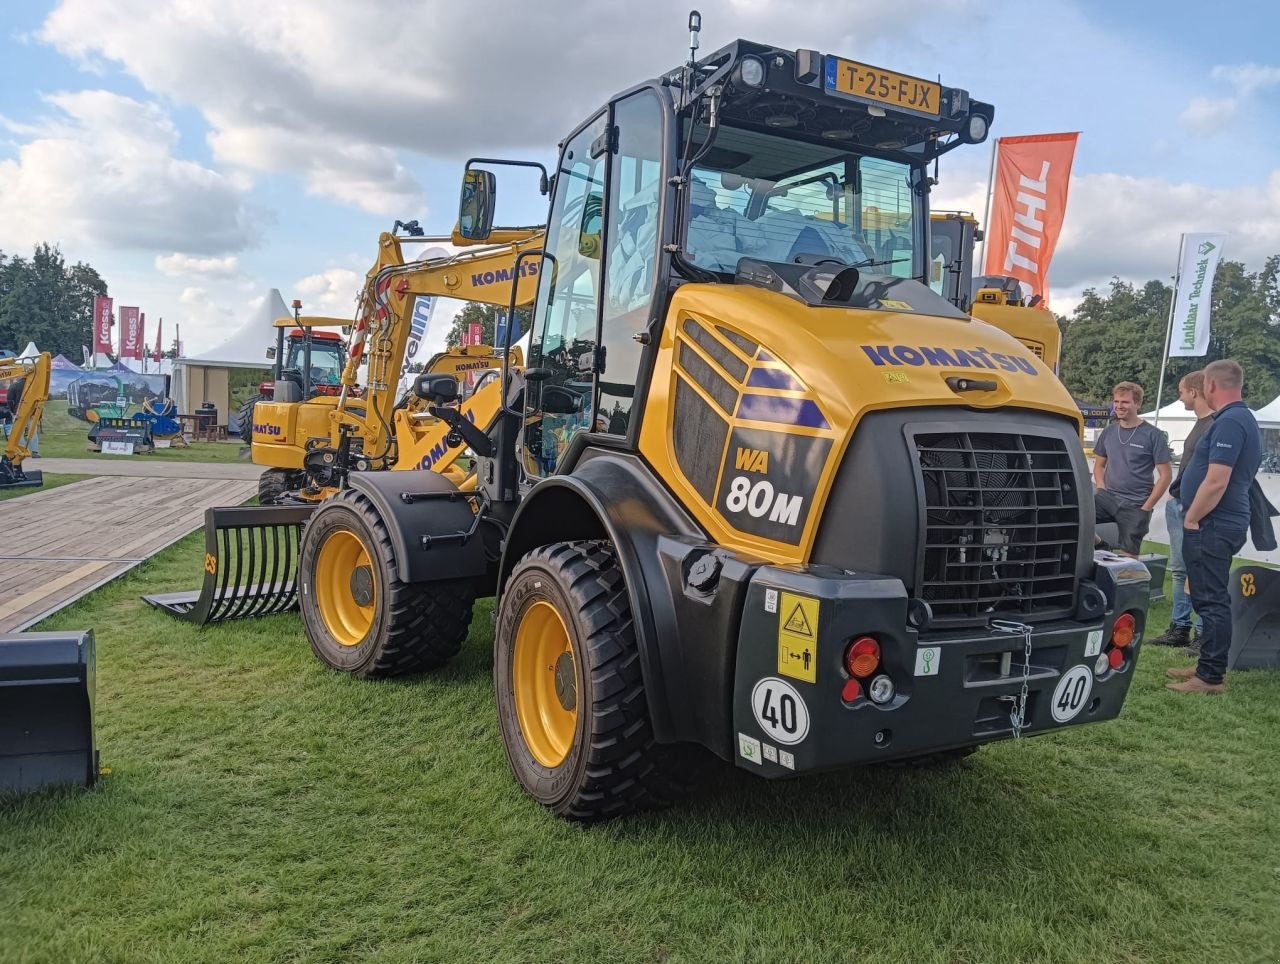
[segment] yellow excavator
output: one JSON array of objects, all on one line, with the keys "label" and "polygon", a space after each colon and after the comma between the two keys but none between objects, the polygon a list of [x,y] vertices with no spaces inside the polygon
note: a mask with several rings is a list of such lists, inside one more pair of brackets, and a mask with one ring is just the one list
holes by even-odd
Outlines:
[{"label": "yellow excavator", "polygon": [[41,353],[33,359],[11,359],[0,362],[0,385],[6,389],[3,405],[7,412],[4,444],[0,454],[0,489],[28,486],[37,487],[43,484],[42,472],[24,469],[24,462],[31,457],[30,444],[39,428],[44,406],[50,390],[51,358],[48,353]]},{"label": "yellow excavator", "polygon": [[[415,235],[381,234],[378,259],[368,273],[355,322],[299,315],[276,323],[309,329],[319,325],[347,324],[353,328],[345,364],[335,392],[304,400],[290,398],[258,401],[253,408],[251,458],[265,468],[260,486],[260,501],[265,505],[297,500],[316,502],[338,490],[348,472],[404,468],[428,468],[445,456],[443,440],[452,430],[423,410],[426,404],[412,397],[399,397],[398,385],[411,332],[414,305],[420,296],[446,297],[489,304],[507,304],[512,267],[522,253],[541,249],[541,227],[496,231],[493,242],[480,247],[465,239],[451,237],[472,249],[435,258],[405,261],[404,244],[445,240]],[[497,354],[492,346],[472,345],[437,354],[426,364],[426,371],[456,375],[493,369],[507,360],[522,363],[518,349],[511,360]],[[532,301],[539,263],[524,262],[518,305]],[[495,407],[484,399],[499,396],[494,388],[475,401],[471,414]],[[365,385],[359,382],[361,364],[365,366]]]},{"label": "yellow excavator", "polygon": [[1039,295],[1025,297],[1016,278],[995,276],[974,276],[974,244],[983,238],[976,218],[968,212],[932,212],[930,220],[932,264],[930,279],[931,287],[954,305],[972,316],[1002,329],[1015,337],[1034,352],[1055,374],[1060,369],[1061,333],[1053,314],[1043,306]]},{"label": "yellow excavator", "polygon": [[[494,595],[494,684],[501,738],[517,783],[557,815],[600,820],[671,801],[680,782],[672,766],[676,744],[697,744],[752,773],[772,779],[869,762],[957,758],[985,743],[1115,718],[1131,682],[1147,614],[1149,572],[1138,562],[1092,551],[1094,503],[1073,400],[1037,352],[929,289],[929,181],[933,161],[954,148],[985,141],[995,109],[957,88],[829,54],[738,41],[615,95],[562,141],[542,249],[518,251],[508,273],[512,309],[535,290],[528,367],[500,371],[500,409],[486,430],[462,410],[456,376],[424,374],[414,392],[475,458],[466,477],[426,470],[347,472],[340,491],[311,510],[299,543],[298,602],[313,651],[329,666],[365,678],[437,668],[455,655],[467,634],[476,598]],[[477,244],[490,240],[497,161],[467,164],[457,233]],[[407,269],[381,284],[387,299],[412,293]]]}]

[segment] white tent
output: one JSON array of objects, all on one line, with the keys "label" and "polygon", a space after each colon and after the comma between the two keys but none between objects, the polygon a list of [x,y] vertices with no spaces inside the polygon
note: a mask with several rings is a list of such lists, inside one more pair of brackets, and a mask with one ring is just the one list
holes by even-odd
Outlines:
[{"label": "white tent", "polygon": [[1195,425],[1197,418],[1194,412],[1186,409],[1180,400],[1176,399],[1160,409],[1141,414],[1141,418],[1156,425],[1168,435],[1169,443],[1175,458],[1179,457],[1183,446]]},{"label": "white tent", "polygon": [[1280,396],[1269,403],[1255,410],[1254,414],[1261,429],[1280,429]]},{"label": "white tent", "polygon": [[40,353],[35,345],[34,341],[29,341],[28,345],[18,357],[23,360],[30,359],[35,359]]},{"label": "white tent", "polygon": [[176,359],[174,365],[173,392],[181,413],[192,413],[205,401],[213,402],[218,411],[218,424],[227,425],[230,410],[229,369],[269,369],[272,363],[266,357],[267,349],[275,344],[274,319],[291,315],[278,289],[272,288],[256,313],[219,345],[201,354]]}]

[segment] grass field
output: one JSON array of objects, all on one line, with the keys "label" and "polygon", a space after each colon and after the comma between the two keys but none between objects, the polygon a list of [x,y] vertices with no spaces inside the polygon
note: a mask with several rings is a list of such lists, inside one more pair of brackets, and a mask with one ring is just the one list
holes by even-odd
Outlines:
[{"label": "grass field", "polygon": [[241,442],[237,439],[221,442],[196,441],[183,448],[157,449],[153,454],[129,456],[105,455],[89,451],[87,435],[91,425],[68,414],[65,400],[51,398],[44,409],[39,437],[39,449],[43,457],[102,459],[107,460],[118,459],[209,462],[248,461],[240,458]]},{"label": "grass field", "polygon": [[[559,822],[520,793],[507,771],[492,702],[489,608],[479,607],[464,653],[444,672],[399,682],[361,683],[326,671],[311,655],[296,615],[199,631],[142,606],[139,593],[198,586],[200,543],[197,534],[40,627],[95,627],[98,644],[98,724],[107,776],[93,792],[48,792],[0,804],[0,961],[720,961],[1024,962],[1273,961],[1280,955],[1280,672],[1237,673],[1220,699],[1165,692],[1163,670],[1182,661],[1168,650],[1145,650],[1123,716],[1113,723],[988,747],[953,769],[924,772],[869,769],[772,784],[707,759],[695,795],[676,809],[590,829]],[[1167,603],[1152,618],[1157,631],[1168,621]]]},{"label": "grass field", "polygon": [[[93,477],[88,475],[53,473],[43,472],[43,485],[39,487],[27,487],[7,489],[0,489],[0,501],[11,499],[43,491]],[[39,469],[40,460],[28,460],[23,467],[27,470]]]}]

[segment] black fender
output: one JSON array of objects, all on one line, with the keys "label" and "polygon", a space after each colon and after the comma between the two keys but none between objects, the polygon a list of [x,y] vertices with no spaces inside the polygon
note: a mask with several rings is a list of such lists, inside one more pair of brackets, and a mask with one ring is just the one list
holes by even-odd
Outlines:
[{"label": "black fender", "polygon": [[441,475],[427,470],[354,472],[349,475],[350,488],[361,493],[371,501],[386,525],[393,544],[398,578],[403,582],[422,582],[463,577],[484,577],[488,571],[483,535],[472,507],[477,495],[460,491],[454,483]]},{"label": "black fender", "polygon": [[[510,525],[499,572],[498,596],[519,559],[538,546],[565,541],[608,539],[615,547],[627,585],[641,659],[641,666],[655,737],[662,742],[696,741],[716,749],[728,740],[726,727],[731,726],[732,655],[736,652],[737,618],[733,602],[726,595],[720,626],[700,626],[690,620],[689,605],[681,592],[681,579],[690,557],[718,551],[637,454],[592,447],[582,454],[571,475],[556,475],[541,481],[524,497]],[[680,627],[706,629],[706,637],[687,644]],[[702,610],[713,609],[702,599],[695,605]]]}]

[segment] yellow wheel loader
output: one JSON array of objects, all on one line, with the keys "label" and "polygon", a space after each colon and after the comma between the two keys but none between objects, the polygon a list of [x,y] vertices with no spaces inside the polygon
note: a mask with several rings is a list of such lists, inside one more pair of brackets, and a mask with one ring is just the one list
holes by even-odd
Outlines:
[{"label": "yellow wheel loader", "polygon": [[[832,55],[739,41],[612,97],[561,143],[545,236],[504,268],[511,308],[535,294],[528,368],[507,365],[486,387],[495,414],[471,420],[452,374],[424,374],[414,389],[448,451],[471,450],[475,465],[465,474],[418,469],[347,472],[306,521],[296,588],[309,640],[322,661],[362,678],[438,667],[461,647],[476,598],[495,595],[494,682],[501,736],[517,782],[557,815],[588,821],[667,803],[678,790],[670,763],[678,744],[695,744],[770,780],[839,766],[960,756],[985,743],[1115,718],[1124,702],[1145,630],[1149,573],[1139,562],[1092,552],[1093,501],[1075,404],[1049,367],[1028,347],[930,291],[929,166],[945,152],[985,140],[995,110],[963,90]],[[470,242],[491,240],[495,161],[467,165],[457,233]],[[396,251],[362,306],[362,319],[414,290]],[[342,442],[333,418],[325,428],[293,435]],[[369,386],[392,384],[391,369],[370,363]]]},{"label": "yellow wheel loader", "polygon": [[4,390],[3,403],[0,407],[5,414],[0,420],[4,425],[3,445],[0,449],[0,488],[37,487],[43,484],[42,472],[24,469],[24,464],[31,455],[31,444],[39,428],[44,406],[50,391],[51,359],[49,353],[41,353],[31,360],[11,359],[0,362],[0,385]]}]

